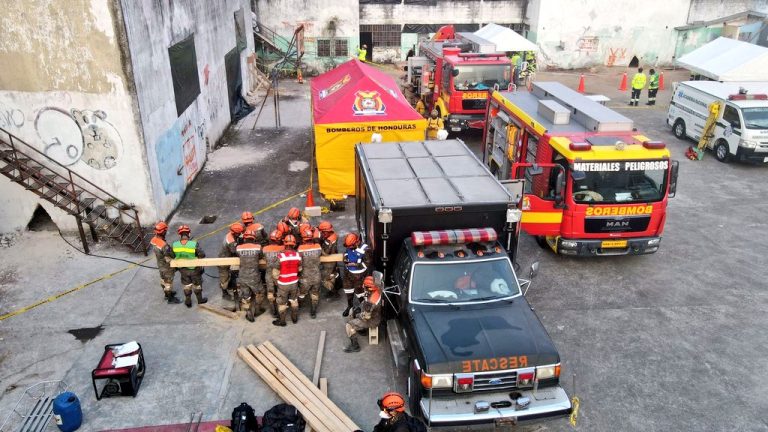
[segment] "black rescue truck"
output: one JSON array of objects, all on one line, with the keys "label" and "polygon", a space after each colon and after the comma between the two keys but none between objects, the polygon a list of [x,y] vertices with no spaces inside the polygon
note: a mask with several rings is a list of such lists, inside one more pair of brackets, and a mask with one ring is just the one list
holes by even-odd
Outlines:
[{"label": "black rescue truck", "polygon": [[434,427],[460,427],[478,425],[502,425],[569,414],[571,410],[570,398],[559,385],[560,357],[547,332],[525,299],[521,287],[531,283],[517,278],[514,267],[519,227],[522,184],[516,180],[506,184],[500,183],[460,140],[357,145],[356,150],[357,178],[356,213],[358,228],[372,249],[378,277],[383,278],[391,319],[387,320],[387,334],[397,366],[407,366],[410,411]]}]

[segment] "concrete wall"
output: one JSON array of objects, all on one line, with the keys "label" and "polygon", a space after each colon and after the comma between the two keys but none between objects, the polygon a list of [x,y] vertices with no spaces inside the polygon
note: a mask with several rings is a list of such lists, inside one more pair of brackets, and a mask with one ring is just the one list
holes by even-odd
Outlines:
[{"label": "concrete wall", "polygon": [[768,13],[768,0],[691,0],[690,9],[687,21],[691,24],[698,21],[705,21],[714,20],[750,10],[759,12]]},{"label": "concrete wall", "polygon": [[708,27],[700,27],[684,30],[680,30],[678,33],[675,54],[675,58],[678,58],[700,47],[722,35],[723,27],[721,24],[720,26]]},{"label": "concrete wall", "polygon": [[[177,206],[189,184],[201,170],[206,159],[206,153],[221,136],[230,122],[230,113],[224,55],[236,47],[235,12],[244,7],[247,26],[247,47],[241,53],[241,70],[245,71],[246,59],[253,51],[253,40],[250,36],[250,5],[248,0],[197,1],[193,0],[149,1],[120,0],[130,45],[130,60],[133,68],[142,127],[141,131],[148,155],[148,163],[155,205],[159,215],[166,216]],[[177,114],[168,48],[194,34],[200,89],[200,93],[194,101],[181,115]],[[248,88],[248,74],[243,71],[244,88]]]},{"label": "concrete wall", "polygon": [[[311,72],[323,72],[342,62],[349,60],[355,53],[358,45],[359,29],[359,13],[357,1],[319,0],[254,0],[254,8],[258,21],[273,30],[289,41],[298,25],[304,25],[304,39],[305,51],[303,62],[307,65]],[[317,57],[317,47],[316,42],[318,38],[327,38],[346,39],[348,44],[348,55],[332,57]]]},{"label": "concrete wall", "polygon": [[[42,152],[124,201],[137,204],[143,220],[151,220],[156,217],[146,168],[145,154],[135,116],[132,82],[121,61],[120,47],[124,40],[123,30],[119,23],[119,11],[111,0],[68,0],[67,7],[57,7],[46,0],[31,0],[22,2],[5,2],[0,10],[0,96],[0,126]],[[25,228],[38,204],[42,204],[61,229],[72,230],[76,227],[74,218],[44,202],[31,192],[0,175],[0,233]]]},{"label": "concrete wall", "polygon": [[539,63],[560,68],[574,68],[601,65],[627,66],[635,55],[643,65],[670,64],[675,50],[676,32],[673,27],[685,25],[690,0],[647,0],[643,2],[632,0],[532,0],[528,7],[531,30],[527,37],[540,45]]}]

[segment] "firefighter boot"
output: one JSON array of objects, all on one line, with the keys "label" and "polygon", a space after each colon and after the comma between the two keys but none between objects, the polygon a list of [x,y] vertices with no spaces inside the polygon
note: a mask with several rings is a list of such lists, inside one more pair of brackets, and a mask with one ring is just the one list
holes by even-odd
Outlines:
[{"label": "firefighter boot", "polygon": [[185,299],[184,304],[189,308],[193,307],[192,306],[191,297],[191,292],[186,292],[185,290],[184,296],[185,294]]},{"label": "firefighter boot", "polygon": [[347,353],[358,352],[361,350],[360,346],[358,342],[357,337],[356,335],[353,335],[349,337],[350,343],[346,346],[342,350]]},{"label": "firefighter boot", "polygon": [[290,303],[290,307],[291,319],[293,323],[297,323],[298,320],[299,304],[298,300],[292,300]]},{"label": "firefighter boot", "polygon": [[312,319],[315,319],[317,315],[317,306],[318,306],[316,301],[312,301],[310,308],[310,315]]},{"label": "firefighter boot", "polygon": [[176,292],[172,291],[166,291],[165,294],[165,298],[168,304],[177,304],[181,303],[181,300],[176,297]]},{"label": "firefighter boot", "polygon": [[203,304],[207,303],[208,299],[205,297],[203,297],[202,290],[198,290],[200,291],[195,291],[195,293],[196,299],[198,304]]},{"label": "firefighter boot", "polygon": [[353,306],[353,302],[354,294],[346,294],[347,300],[347,308],[343,311],[342,316],[347,318]]},{"label": "firefighter boot", "polygon": [[271,311],[272,315],[274,318],[278,318],[278,311],[276,303],[276,301],[272,300],[270,303],[271,307]]},{"label": "firefighter boot", "polygon": [[282,327],[286,326],[285,318],[286,312],[286,310],[281,310],[283,311],[279,311],[278,315],[279,315],[278,319],[272,321],[272,324],[276,326],[282,326]]}]

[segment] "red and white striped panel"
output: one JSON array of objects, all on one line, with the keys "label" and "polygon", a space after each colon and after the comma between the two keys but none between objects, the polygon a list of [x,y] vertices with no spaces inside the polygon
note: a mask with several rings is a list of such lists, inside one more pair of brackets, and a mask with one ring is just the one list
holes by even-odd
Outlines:
[{"label": "red and white striped panel", "polygon": [[423,246],[447,244],[460,244],[476,242],[485,242],[496,241],[498,237],[496,231],[492,228],[481,228],[479,229],[464,229],[450,230],[428,231],[421,231],[413,232],[411,237],[413,245]]}]

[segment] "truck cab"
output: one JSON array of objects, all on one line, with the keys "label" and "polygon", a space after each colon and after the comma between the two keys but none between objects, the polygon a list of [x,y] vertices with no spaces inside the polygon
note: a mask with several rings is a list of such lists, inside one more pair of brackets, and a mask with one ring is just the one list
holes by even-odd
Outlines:
[{"label": "truck cab", "polygon": [[393,286],[387,287],[388,298],[397,293],[393,303],[397,311],[397,318],[389,321],[387,331],[398,361],[408,369],[408,394],[411,414],[421,416],[432,426],[504,425],[529,420],[568,415],[572,409],[569,397],[559,384],[561,366],[559,353],[544,327],[524,297],[520,281],[494,230],[489,228],[472,231],[416,232],[404,241],[393,268]]}]

